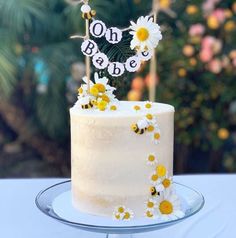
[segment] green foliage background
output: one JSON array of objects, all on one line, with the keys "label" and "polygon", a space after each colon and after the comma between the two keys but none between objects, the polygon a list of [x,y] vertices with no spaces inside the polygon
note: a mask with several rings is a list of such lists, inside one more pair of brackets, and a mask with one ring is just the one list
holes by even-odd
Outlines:
[{"label": "green foliage background", "polygon": [[[74,63],[83,62],[83,57],[80,52],[81,41],[70,40],[68,36],[78,33],[82,34],[84,30],[84,22],[81,16],[80,6],[73,6],[68,4],[63,0],[0,0],[0,96],[19,103],[27,113],[31,122],[30,129],[41,131],[45,136],[63,143],[68,143],[69,133],[69,121],[68,110],[72,103],[67,100],[66,94],[75,94],[76,88],[69,90],[67,86],[68,80],[71,76],[71,67]],[[185,13],[186,6],[191,2],[200,8],[203,1],[188,1],[178,0],[173,3],[171,7],[178,17],[173,19],[163,12],[159,14],[158,21],[164,28],[164,39],[160,44],[157,50],[158,62],[158,74],[161,80],[157,90],[158,101],[166,102],[172,104],[176,107],[176,146],[185,146],[194,151],[198,150],[207,152],[220,151],[226,169],[230,171],[234,170],[236,166],[235,159],[235,134],[236,110],[230,110],[236,102],[235,92],[236,88],[235,72],[229,71],[223,71],[217,75],[206,71],[203,64],[199,61],[196,67],[189,66],[187,58],[182,54],[182,49],[189,41],[188,30],[191,25],[197,23],[206,24],[201,12],[191,17]],[[148,14],[151,9],[151,1],[115,0],[91,0],[91,5],[97,12],[97,18],[103,20],[109,26],[127,27],[131,19],[136,20],[138,16]],[[123,43],[112,47],[101,40],[99,44],[102,50],[109,55],[111,59],[124,60],[133,53],[129,48],[129,36],[125,35]],[[227,55],[236,43],[236,35],[235,31],[228,35],[220,28],[216,31],[208,30],[208,34],[221,38],[224,43],[223,53]],[[118,87],[118,98],[125,98],[130,88],[131,80],[134,75],[125,75],[117,80],[111,79],[112,84]],[[227,140],[220,139],[217,133],[220,128],[226,128],[231,134]],[[219,2],[219,8],[230,8],[235,1],[231,0]],[[187,77],[179,77],[177,72],[180,67],[186,69]],[[39,85],[43,86],[43,91],[37,90]],[[148,65],[144,70],[143,74],[147,73]],[[144,99],[147,99],[147,94],[144,94]],[[196,45],[196,50],[201,46]],[[232,20],[236,19],[234,14]]]}]

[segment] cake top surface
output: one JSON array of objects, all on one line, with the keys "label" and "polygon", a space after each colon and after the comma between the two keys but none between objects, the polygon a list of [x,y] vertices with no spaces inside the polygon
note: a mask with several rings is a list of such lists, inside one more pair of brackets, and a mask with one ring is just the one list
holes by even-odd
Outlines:
[{"label": "cake top surface", "polygon": [[[115,117],[120,116],[129,117],[140,115],[140,116],[145,115],[148,113],[153,114],[159,114],[171,112],[174,112],[174,107],[168,104],[158,103],[153,103],[145,101],[119,101],[116,106],[118,110],[111,110],[101,111],[94,108],[89,109],[85,110],[80,108],[80,106],[76,104],[70,109],[71,113],[75,113],[79,115],[89,116],[100,117]],[[146,105],[151,105],[151,107],[146,109]]]}]

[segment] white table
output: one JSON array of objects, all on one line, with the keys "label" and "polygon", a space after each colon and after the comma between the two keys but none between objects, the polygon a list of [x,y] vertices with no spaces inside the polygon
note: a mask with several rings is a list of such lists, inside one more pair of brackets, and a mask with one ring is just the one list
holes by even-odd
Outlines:
[{"label": "white table", "polygon": [[[206,200],[205,207],[196,215],[177,225],[158,231],[147,233],[134,235],[134,237],[141,238],[155,238],[159,237],[174,238],[236,238],[236,175],[195,175],[193,176],[179,176],[175,177],[175,181],[179,182],[192,187],[202,192]],[[85,238],[96,237],[101,238],[106,236],[102,234],[96,234],[87,232],[73,228],[57,222],[41,213],[36,207],[34,201],[36,196],[39,191],[55,183],[63,181],[62,179],[10,179],[4,180],[3,178],[0,182],[0,238]]]}]

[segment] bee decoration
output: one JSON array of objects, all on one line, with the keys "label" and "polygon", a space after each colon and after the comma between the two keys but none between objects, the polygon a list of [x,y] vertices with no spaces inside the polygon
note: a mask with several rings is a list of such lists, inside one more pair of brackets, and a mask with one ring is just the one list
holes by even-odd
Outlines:
[{"label": "bee decoration", "polygon": [[147,129],[149,124],[148,123],[146,119],[141,119],[143,120],[139,120],[136,124],[132,124],[131,128],[135,133],[140,135],[144,134]]},{"label": "bee decoration", "polygon": [[154,196],[159,196],[160,194],[160,192],[157,192],[156,188],[153,186],[150,188],[151,195]]},{"label": "bee decoration", "polygon": [[89,109],[93,108],[93,103],[91,101],[87,104],[81,105],[82,109]]},{"label": "bee decoration", "polygon": [[131,127],[133,131],[137,134],[140,134],[138,135],[144,134],[144,132],[148,129],[146,128],[142,128],[142,129],[138,127],[138,125],[137,124],[133,124]]},{"label": "bee decoration", "polygon": [[91,8],[88,4],[84,4],[81,8],[82,14],[82,18],[85,19],[89,20],[93,18],[96,14],[96,11],[95,10],[91,10]]},{"label": "bee decoration", "polygon": [[92,98],[90,96],[87,96],[80,98],[79,101],[78,101],[82,109],[89,109],[93,108],[94,104]]},{"label": "bee decoration", "polygon": [[82,13],[82,18],[84,19],[88,19],[89,20],[93,18],[95,15],[96,17],[96,11],[94,10],[89,11],[91,12],[86,13]]}]

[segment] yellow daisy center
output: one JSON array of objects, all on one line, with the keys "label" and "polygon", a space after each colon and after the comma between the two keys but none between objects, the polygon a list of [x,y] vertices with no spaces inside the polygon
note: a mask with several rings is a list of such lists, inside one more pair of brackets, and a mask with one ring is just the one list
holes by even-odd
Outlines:
[{"label": "yellow daisy center", "polygon": [[148,159],[151,163],[152,162],[155,160],[155,156],[153,155],[149,155]]},{"label": "yellow daisy center", "polygon": [[171,183],[170,179],[164,179],[162,183],[165,188],[168,188],[169,187]]},{"label": "yellow daisy center", "polygon": [[109,104],[110,100],[109,97],[105,94],[103,94],[101,98],[103,99],[101,100],[108,102]]},{"label": "yellow daisy center", "polygon": [[120,218],[120,214],[115,214],[115,218],[119,220]]},{"label": "yellow daisy center", "polygon": [[91,89],[90,87],[90,94],[96,97],[98,96],[99,92],[99,91],[94,85]]},{"label": "yellow daisy center", "polygon": [[111,105],[110,110],[116,111],[117,109],[118,108],[114,105]]},{"label": "yellow daisy center", "polygon": [[148,132],[153,132],[154,130],[154,126],[153,125],[149,125],[147,129]]},{"label": "yellow daisy center", "polygon": [[125,214],[123,218],[124,219],[128,219],[126,220],[130,219],[131,216],[129,212],[125,212]]},{"label": "yellow daisy center", "polygon": [[123,207],[119,207],[118,210],[119,213],[123,213],[124,212],[124,208]]},{"label": "yellow daisy center", "polygon": [[83,90],[81,86],[78,90],[78,93],[81,94],[83,93]]},{"label": "yellow daisy center", "polygon": [[153,208],[154,207],[154,203],[152,201],[148,201],[147,204],[148,209],[149,208]]},{"label": "yellow daisy center", "polygon": [[156,172],[159,177],[162,177],[166,175],[166,170],[165,166],[161,165],[158,165],[156,168]]},{"label": "yellow daisy center", "polygon": [[151,178],[152,181],[157,181],[158,179],[158,175],[157,174],[153,174]]},{"label": "yellow daisy center", "polygon": [[151,211],[147,211],[146,214],[146,216],[150,218],[153,217],[153,213]]},{"label": "yellow daisy center", "polygon": [[137,34],[136,32],[138,40],[142,42],[146,41],[149,37],[149,30],[148,32],[147,28],[141,27],[143,28],[138,29]]},{"label": "yellow daisy center", "polygon": [[147,114],[146,117],[148,120],[152,120],[153,118],[153,116],[151,114]]},{"label": "yellow daisy center", "polygon": [[150,109],[152,106],[152,104],[150,103],[146,103],[145,107],[148,109]]},{"label": "yellow daisy center", "polygon": [[160,139],[160,133],[156,132],[158,133],[154,133],[154,139],[156,140]]},{"label": "yellow daisy center", "polygon": [[97,106],[100,111],[104,111],[105,110],[107,106],[107,102],[102,100],[103,101],[98,102],[97,105]]},{"label": "yellow daisy center", "polygon": [[134,106],[134,110],[137,110],[135,111],[141,110],[140,106],[136,105]]},{"label": "yellow daisy center", "polygon": [[106,90],[105,86],[103,84],[99,83],[98,83],[94,85],[95,89],[96,87],[100,93],[104,93]]},{"label": "yellow daisy center", "polygon": [[170,201],[165,200],[161,202],[159,206],[159,209],[162,214],[166,214],[167,215],[172,213],[173,211],[173,207],[172,203],[168,202]]}]

